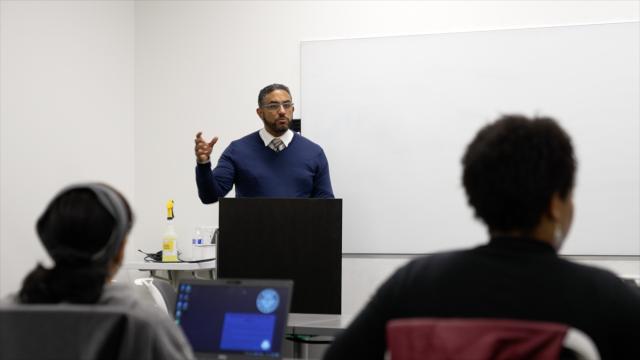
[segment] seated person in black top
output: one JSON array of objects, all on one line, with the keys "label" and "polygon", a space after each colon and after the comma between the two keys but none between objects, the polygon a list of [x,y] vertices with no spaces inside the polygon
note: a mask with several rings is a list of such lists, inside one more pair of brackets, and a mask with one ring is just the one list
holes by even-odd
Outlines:
[{"label": "seated person in black top", "polygon": [[473,249],[436,254],[411,261],[392,275],[381,287],[353,322],[335,341],[325,354],[325,359],[382,359],[386,349],[385,326],[390,319],[414,317],[465,318],[495,318],[545,321],[562,323],[581,330],[593,339],[603,359],[640,359],[640,292],[606,270],[574,263],[561,258],[556,254],[570,230],[573,213],[572,197],[575,178],[576,161],[570,138],[553,119],[508,115],[481,129],[466,150],[462,160],[463,170],[462,180],[470,205],[474,208],[476,216],[488,226],[489,243]]},{"label": "seated person in black top", "polygon": [[127,201],[119,192],[107,185],[98,183],[88,183],[69,186],[55,196],[37,222],[37,231],[42,243],[56,264],[51,268],[46,268],[39,264],[26,277],[18,294],[10,297],[6,303],[14,304],[95,304],[99,308],[115,308],[132,313],[147,321],[144,329],[151,329],[152,333],[130,343],[151,352],[148,356],[157,359],[194,359],[191,348],[179,327],[165,314],[136,299],[132,290],[125,285],[111,282],[123,260],[126,238],[133,224],[133,214]]}]

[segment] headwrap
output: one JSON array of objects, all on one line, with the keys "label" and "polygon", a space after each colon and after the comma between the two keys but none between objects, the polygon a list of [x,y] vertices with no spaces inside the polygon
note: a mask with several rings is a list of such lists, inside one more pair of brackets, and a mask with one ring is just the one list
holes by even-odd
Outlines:
[{"label": "headwrap", "polygon": [[[120,195],[113,189],[105,184],[97,183],[88,183],[84,184],[77,184],[69,186],[60,191],[51,202],[45,211],[40,217],[37,223],[37,232],[43,244],[52,258],[57,262],[78,262],[105,263],[114,258],[132,224],[129,218],[126,204]],[[100,204],[115,220],[115,224],[108,240],[103,248],[92,254],[80,251],[60,244],[56,238],[47,235],[45,231],[49,209],[52,203],[67,192],[82,189],[89,190],[95,194]]]}]

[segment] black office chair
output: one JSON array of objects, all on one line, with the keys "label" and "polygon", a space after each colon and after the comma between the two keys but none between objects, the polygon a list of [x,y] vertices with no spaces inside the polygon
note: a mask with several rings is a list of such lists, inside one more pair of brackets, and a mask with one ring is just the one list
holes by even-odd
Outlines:
[{"label": "black office chair", "polygon": [[105,359],[152,359],[144,340],[154,330],[146,320],[121,309],[83,305],[8,305],[0,307],[0,359],[8,360],[38,359],[42,360],[65,359],[101,360]]}]

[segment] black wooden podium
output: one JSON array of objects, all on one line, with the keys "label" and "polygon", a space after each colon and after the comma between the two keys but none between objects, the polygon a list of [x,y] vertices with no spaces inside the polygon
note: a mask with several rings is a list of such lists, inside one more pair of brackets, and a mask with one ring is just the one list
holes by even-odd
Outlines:
[{"label": "black wooden podium", "polygon": [[217,274],[219,278],[274,279],[292,279],[294,283],[291,312],[300,313],[341,314],[341,263],[342,241],[342,199],[284,199],[262,198],[220,198],[219,203],[219,233],[217,249]]}]

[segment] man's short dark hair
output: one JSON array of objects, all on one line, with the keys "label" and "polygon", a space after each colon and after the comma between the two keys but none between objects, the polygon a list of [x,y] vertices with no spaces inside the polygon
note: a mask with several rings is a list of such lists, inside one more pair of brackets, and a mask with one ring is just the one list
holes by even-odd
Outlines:
[{"label": "man's short dark hair", "polygon": [[564,200],[573,189],[577,163],[570,137],[551,117],[535,117],[531,119],[521,115],[505,115],[494,122],[482,128],[468,146],[462,159],[463,171],[462,181],[467,194],[468,202],[474,209],[476,217],[485,222],[490,231],[531,230],[538,225],[543,215],[548,209],[552,195],[557,192]]},{"label": "man's short dark hair", "polygon": [[267,86],[260,90],[258,97],[258,104],[260,108],[263,104],[261,103],[265,96],[272,92],[276,90],[282,90],[286,91],[289,95],[291,98],[291,94],[289,89],[287,86],[280,84],[272,84]]}]

